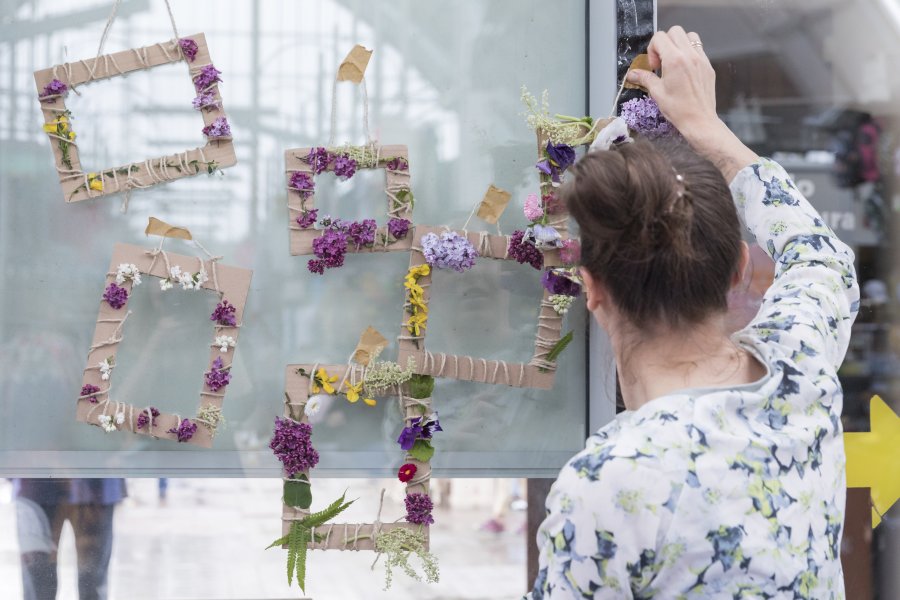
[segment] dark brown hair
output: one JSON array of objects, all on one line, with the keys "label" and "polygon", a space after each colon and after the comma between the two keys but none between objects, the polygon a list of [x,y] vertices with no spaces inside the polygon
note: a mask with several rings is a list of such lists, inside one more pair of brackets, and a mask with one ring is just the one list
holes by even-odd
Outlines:
[{"label": "dark brown hair", "polygon": [[701,322],[714,313],[727,310],[727,295],[740,261],[740,224],[727,183],[714,165],[696,154],[686,143],[671,140],[651,141],[639,139],[607,150],[590,152],[574,165],[571,180],[564,185],[560,194],[580,228],[582,265],[605,286],[618,311],[640,332],[652,331],[659,327],[678,329]]}]

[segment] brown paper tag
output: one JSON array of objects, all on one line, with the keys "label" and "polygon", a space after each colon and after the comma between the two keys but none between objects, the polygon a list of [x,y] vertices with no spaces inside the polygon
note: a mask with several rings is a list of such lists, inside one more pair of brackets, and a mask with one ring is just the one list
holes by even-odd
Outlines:
[{"label": "brown paper tag", "polygon": [[352,357],[352,361],[364,366],[368,365],[389,343],[377,330],[370,326],[361,334],[361,337]]},{"label": "brown paper tag", "polygon": [[510,193],[491,184],[479,206],[477,216],[483,220],[491,224],[496,224],[502,214],[506,208],[511,198]]},{"label": "brown paper tag", "polygon": [[192,235],[188,229],[171,225],[153,217],[150,217],[148,224],[145,230],[145,235],[156,235],[166,237],[188,240],[192,240]]},{"label": "brown paper tag", "polygon": [[[649,71],[653,71],[650,65],[648,54],[638,54],[632,62],[629,68],[629,71],[636,69],[640,69]],[[627,89],[639,89],[645,92],[649,91],[642,86],[631,83],[626,79],[624,86]]]},{"label": "brown paper tag", "polygon": [[339,67],[337,77],[337,81],[350,81],[357,84],[361,82],[373,51],[357,44],[348,54]]}]

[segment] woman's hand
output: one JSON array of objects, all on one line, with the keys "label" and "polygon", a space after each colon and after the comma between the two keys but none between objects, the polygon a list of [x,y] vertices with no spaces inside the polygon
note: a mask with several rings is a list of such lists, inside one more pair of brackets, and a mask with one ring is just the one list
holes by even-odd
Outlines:
[{"label": "woman's hand", "polygon": [[637,69],[630,71],[627,76],[628,80],[645,88],[657,103],[661,112],[691,144],[696,151],[710,160],[719,167],[728,182],[740,169],[759,159],[756,155],[739,141],[719,118],[716,112],[715,85],[715,72],[703,49],[699,35],[693,32],[687,34],[681,26],[674,26],[667,32],[656,32],[648,46],[648,55],[651,68],[661,70],[661,77],[650,71]]}]

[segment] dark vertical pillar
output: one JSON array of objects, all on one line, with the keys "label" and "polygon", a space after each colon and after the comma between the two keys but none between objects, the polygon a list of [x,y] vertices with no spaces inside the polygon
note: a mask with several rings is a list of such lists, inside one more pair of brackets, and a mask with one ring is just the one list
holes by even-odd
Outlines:
[{"label": "dark vertical pillar", "polygon": [[545,502],[554,479],[527,479],[527,540],[527,548],[526,589],[530,591],[537,576],[538,570],[539,550],[536,544],[536,539],[538,527],[545,517]]},{"label": "dark vertical pillar", "polygon": [[869,489],[865,488],[848,488],[844,525],[843,540],[841,551],[841,561],[844,573],[846,598],[866,600],[873,597],[872,541],[873,531],[871,525],[871,502]]},{"label": "dark vertical pillar", "polygon": [[[616,0],[617,63],[617,87],[621,82],[634,58],[638,55],[645,52],[655,30],[655,0]],[[620,104],[628,100],[643,95],[642,91],[625,89],[619,100]]]}]

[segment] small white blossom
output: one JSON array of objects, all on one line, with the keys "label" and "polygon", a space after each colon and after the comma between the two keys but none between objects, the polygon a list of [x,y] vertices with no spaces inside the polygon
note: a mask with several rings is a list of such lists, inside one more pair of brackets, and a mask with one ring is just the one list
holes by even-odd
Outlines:
[{"label": "small white blossom", "polygon": [[99,363],[99,369],[102,381],[109,381],[111,372],[114,367],[114,362],[111,356]]},{"label": "small white blossom", "polygon": [[574,297],[560,294],[554,294],[549,297],[548,300],[557,314],[562,315],[566,314],[574,301]]},{"label": "small white blossom", "polygon": [[220,335],[215,338],[214,342],[214,346],[219,347],[221,353],[227,353],[230,346],[231,348],[235,347],[236,342],[232,336]]},{"label": "small white blossom", "polygon": [[[117,428],[114,422],[112,417],[108,415],[103,414],[98,416],[98,421],[103,430],[108,433],[111,432],[116,431]],[[124,414],[123,417],[124,420]]]},{"label": "small white blossom", "polygon": [[192,274],[188,272],[181,272],[177,279],[184,290],[196,290],[201,289],[203,284],[208,281],[208,275],[204,268],[201,267],[200,271]]},{"label": "small white blossom", "polygon": [[161,279],[159,283],[162,291],[166,291],[171,289],[173,288],[173,284],[171,280],[171,279],[166,278],[168,279]]},{"label": "small white blossom", "polygon": [[116,284],[121,285],[127,280],[131,280],[134,286],[140,285],[141,281],[141,274],[137,266],[131,263],[123,263],[118,266],[116,274]]},{"label": "small white blossom", "polygon": [[322,408],[322,404],[321,395],[315,395],[308,398],[308,399],[304,409],[306,416],[312,418],[320,412]]},{"label": "small white blossom", "polygon": [[175,280],[179,280],[182,274],[181,266],[176,265],[170,268],[170,279]]},{"label": "small white blossom", "polygon": [[125,421],[125,413],[123,412],[118,412],[115,417],[115,421],[117,425],[122,425]]}]

